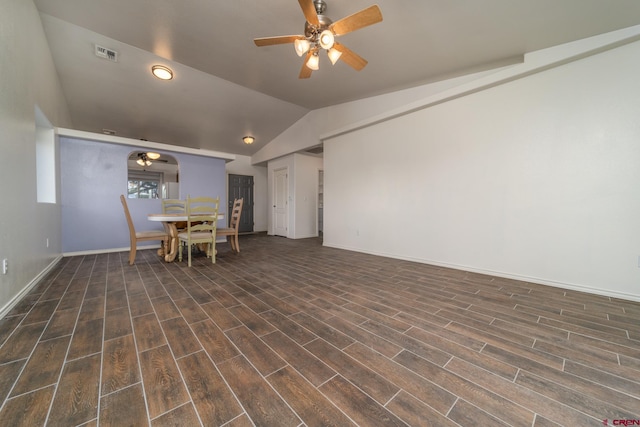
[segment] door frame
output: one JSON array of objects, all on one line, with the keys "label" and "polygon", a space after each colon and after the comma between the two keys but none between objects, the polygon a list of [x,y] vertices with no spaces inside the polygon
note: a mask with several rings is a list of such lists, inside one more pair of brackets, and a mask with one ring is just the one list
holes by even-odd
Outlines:
[{"label": "door frame", "polygon": [[[272,203],[273,201],[272,216],[272,229],[273,235],[278,236],[288,237],[289,227],[289,205],[288,201],[289,197],[289,184],[288,180],[289,170],[288,166],[278,168],[273,170],[272,191],[273,196]],[[279,217],[277,212],[278,188],[278,179],[284,172],[284,192],[283,196],[285,205],[283,210],[284,216],[284,232],[280,231],[282,227],[278,228],[278,221]]]}]

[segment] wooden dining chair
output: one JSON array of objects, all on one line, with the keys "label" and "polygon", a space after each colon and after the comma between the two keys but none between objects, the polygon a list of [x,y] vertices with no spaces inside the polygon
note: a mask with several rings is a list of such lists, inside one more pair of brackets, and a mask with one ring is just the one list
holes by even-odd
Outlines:
[{"label": "wooden dining chair", "polygon": [[129,265],[134,265],[137,248],[137,243],[141,241],[162,241],[165,245],[169,240],[169,235],[163,230],[144,231],[136,232],[128,207],[126,199],[124,195],[121,195],[120,198],[129,228],[130,240],[130,244]]},{"label": "wooden dining chair", "polygon": [[[162,213],[173,214],[186,214],[186,201],[179,199],[162,199]],[[181,231],[187,228],[186,222],[181,221],[175,223],[176,229]]]},{"label": "wooden dining chair", "polygon": [[235,199],[233,203],[231,215],[229,221],[229,228],[220,228],[216,231],[218,236],[226,236],[227,240],[230,244],[232,251],[240,253],[238,237],[238,232],[243,205],[243,198],[239,199]]},{"label": "wooden dining chair", "polygon": [[186,213],[186,201],[178,199],[162,199],[162,213]]},{"label": "wooden dining chair", "polygon": [[179,244],[179,261],[182,261],[183,246],[186,246],[188,251],[188,266],[191,267],[192,263],[192,246],[195,244],[208,244],[207,256],[211,256],[212,261],[215,265],[215,244],[217,224],[217,218],[219,206],[219,198],[201,197],[192,198],[188,197],[186,202],[187,214],[187,231],[179,232],[178,236],[180,243],[184,242],[186,245]]}]

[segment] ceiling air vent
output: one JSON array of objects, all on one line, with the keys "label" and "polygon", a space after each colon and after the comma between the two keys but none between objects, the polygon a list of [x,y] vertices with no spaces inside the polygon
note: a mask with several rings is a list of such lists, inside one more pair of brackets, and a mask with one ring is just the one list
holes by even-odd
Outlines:
[{"label": "ceiling air vent", "polygon": [[117,62],[117,55],[118,55],[116,51],[97,45],[95,45],[95,55],[101,58],[109,60],[115,62]]}]

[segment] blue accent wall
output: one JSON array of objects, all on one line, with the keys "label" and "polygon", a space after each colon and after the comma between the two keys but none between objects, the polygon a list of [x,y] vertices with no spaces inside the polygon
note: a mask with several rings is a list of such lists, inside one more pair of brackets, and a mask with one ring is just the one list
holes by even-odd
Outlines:
[{"label": "blue accent wall", "polygon": [[[127,160],[130,153],[135,150],[144,150],[139,147],[63,137],[60,140],[60,163],[61,185],[62,251],[65,253],[87,251],[95,251],[129,247],[129,233],[127,224],[119,197],[127,191]],[[201,196],[220,197],[222,212],[227,204],[226,193],[225,160],[182,153],[153,150],[171,155],[177,159],[179,168],[180,198]],[[161,203],[159,199],[128,199],[128,205],[137,231],[161,229],[161,224],[147,220],[147,214],[161,212]],[[218,226],[225,226],[227,220],[221,220]]]}]

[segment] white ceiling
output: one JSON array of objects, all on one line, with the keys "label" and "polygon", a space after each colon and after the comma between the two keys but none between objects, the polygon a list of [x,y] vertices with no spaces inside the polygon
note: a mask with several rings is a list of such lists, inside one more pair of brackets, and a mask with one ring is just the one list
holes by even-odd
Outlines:
[{"label": "white ceiling", "polygon": [[[43,25],[76,129],[95,133],[110,128],[119,136],[244,155],[254,153],[312,109],[355,100],[520,61],[524,53],[639,24],[640,2],[636,0],[378,0],[384,21],[340,37],[339,41],[370,62],[360,73],[340,61],[333,67],[325,56],[310,79],[297,79],[303,62],[289,45],[255,47],[253,38],[304,33],[304,19],[297,1],[293,0],[33,0],[41,13]],[[334,21],[374,4],[374,0],[327,0],[327,16]],[[167,83],[151,77],[150,67],[156,63],[172,67],[176,77]],[[94,44],[118,51],[117,64],[94,56]],[[257,138],[253,146],[246,146],[240,138],[249,133]]]}]

